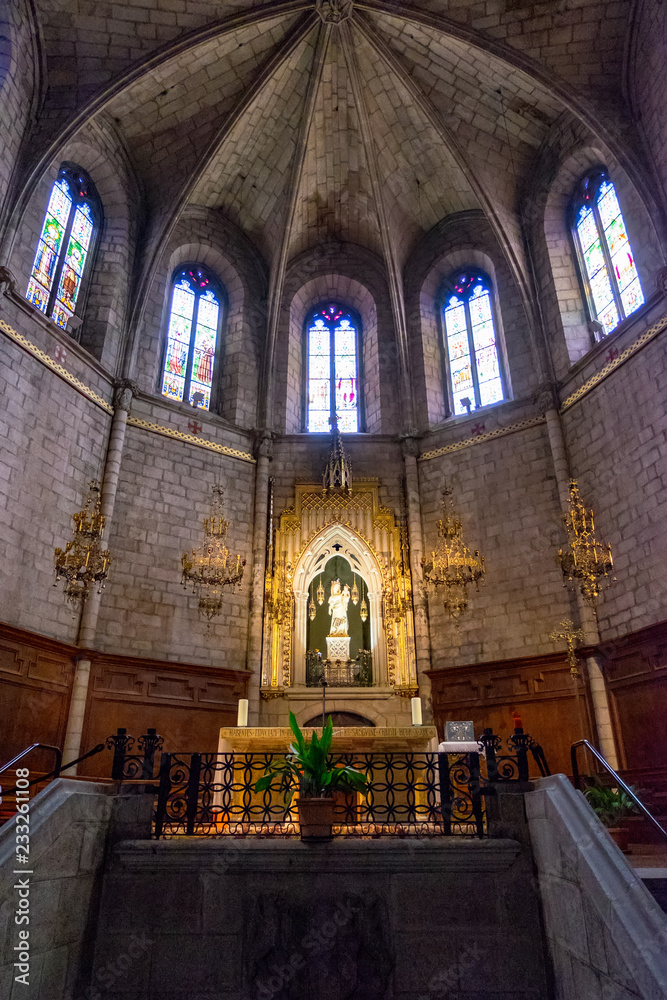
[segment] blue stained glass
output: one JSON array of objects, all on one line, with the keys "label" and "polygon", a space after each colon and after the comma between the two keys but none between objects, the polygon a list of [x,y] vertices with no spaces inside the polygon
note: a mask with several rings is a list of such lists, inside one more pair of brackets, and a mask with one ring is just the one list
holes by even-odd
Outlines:
[{"label": "blue stained glass", "polygon": [[211,287],[211,280],[201,268],[195,268],[178,274],[173,286],[162,386],[162,394],[179,403],[184,400],[192,406],[203,409],[210,408],[217,336],[220,314],[220,300]]},{"label": "blue stained glass", "polygon": [[[615,188],[604,170],[583,179],[580,189],[580,196],[583,202],[576,215],[575,230],[581,248],[585,274],[589,285],[593,315],[602,324],[605,334],[610,333],[624,317],[629,315],[644,302],[644,298]],[[618,308],[619,298],[623,313]]]},{"label": "blue stained glass", "polygon": [[330,415],[335,408],[341,432],[357,432],[359,427],[358,410],[359,404],[357,378],[358,371],[357,354],[357,331],[350,317],[337,305],[330,305],[319,310],[308,328],[307,430],[311,432],[330,431]]},{"label": "blue stained glass", "polygon": [[[60,327],[65,328],[74,312],[94,232],[94,220],[93,211],[89,203],[80,199],[88,196],[88,188],[79,175],[72,179],[72,187],[67,178],[72,172],[62,167],[62,174],[53,186],[50,197],[26,295],[27,299],[52,318]],[[56,294],[53,293],[54,280],[59,271],[59,277]]]},{"label": "blue stained glass", "polygon": [[[445,303],[444,316],[452,393],[453,409],[455,414],[467,413],[469,409],[501,401],[504,397],[497,347],[490,293],[487,281],[481,273],[470,270],[457,276],[452,283],[458,294],[448,296]],[[463,403],[464,398],[470,406]]]}]

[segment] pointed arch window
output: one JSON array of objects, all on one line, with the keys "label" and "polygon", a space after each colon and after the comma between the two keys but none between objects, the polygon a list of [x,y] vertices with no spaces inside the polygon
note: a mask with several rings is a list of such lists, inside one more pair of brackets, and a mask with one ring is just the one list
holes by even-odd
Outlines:
[{"label": "pointed arch window", "polygon": [[102,220],[101,205],[94,186],[86,173],[72,164],[63,164],[51,192],[26,294],[29,301],[64,329],[82,301],[81,292],[88,275]]},{"label": "pointed arch window", "polygon": [[306,427],[308,432],[330,432],[332,415],[337,415],[339,430],[344,433],[353,433],[360,430],[361,424],[359,382],[359,325],[350,313],[335,303],[318,307],[312,314],[306,327],[307,379],[307,402]]},{"label": "pointed arch window", "polygon": [[185,401],[195,407],[210,409],[214,365],[222,317],[222,291],[214,275],[202,266],[194,265],[178,269],[172,280],[172,290],[161,391],[166,397],[177,402]]},{"label": "pointed arch window", "polygon": [[588,173],[579,183],[572,205],[572,229],[584,288],[591,316],[602,325],[604,335],[611,333],[619,323],[643,304],[644,297],[614,184],[610,180],[605,168]]},{"label": "pointed arch window", "polygon": [[473,409],[499,402],[506,398],[499,355],[490,280],[483,272],[475,269],[467,269],[456,274],[449,284],[443,309],[445,334],[452,399],[452,411],[454,415],[464,414]]}]

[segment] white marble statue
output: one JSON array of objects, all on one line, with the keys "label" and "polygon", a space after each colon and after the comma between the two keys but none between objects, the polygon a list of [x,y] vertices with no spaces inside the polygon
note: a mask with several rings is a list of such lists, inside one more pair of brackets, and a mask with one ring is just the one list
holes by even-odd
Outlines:
[{"label": "white marble statue", "polygon": [[347,584],[341,589],[340,579],[332,580],[330,595],[328,602],[329,612],[331,616],[331,621],[329,635],[334,636],[349,636],[349,631],[347,610],[350,598],[350,590]]}]

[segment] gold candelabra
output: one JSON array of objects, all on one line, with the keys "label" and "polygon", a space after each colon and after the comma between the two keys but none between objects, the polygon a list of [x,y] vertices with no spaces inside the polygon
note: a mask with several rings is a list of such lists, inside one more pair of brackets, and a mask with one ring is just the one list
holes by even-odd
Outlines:
[{"label": "gold candelabra", "polygon": [[609,575],[613,567],[613,560],[611,546],[598,541],[595,536],[594,515],[592,509],[586,509],[580,496],[577,482],[573,479],[570,484],[569,511],[563,518],[568,538],[568,549],[559,549],[557,559],[565,578],[571,583],[578,583],[581,593],[588,602],[594,605],[600,593],[601,579]]},{"label": "gold candelabra", "polygon": [[105,518],[101,511],[101,495],[99,483],[91,480],[83,509],[72,516],[75,526],[72,540],[67,543],[64,549],[56,548],[54,557],[56,580],[54,587],[63,577],[65,581],[64,590],[67,602],[75,608],[84,604],[94,584],[99,584],[98,593],[101,593],[106,581],[111,558],[109,551],[101,548],[102,535],[105,527]]},{"label": "gold candelabra", "polygon": [[566,654],[571,674],[575,679],[579,676],[578,663],[578,659],[575,647],[577,641],[583,640],[584,636],[582,629],[576,628],[570,619],[563,619],[558,628],[551,633],[549,637],[551,641],[557,642],[562,641],[566,642],[567,650]]},{"label": "gold candelabra", "polygon": [[226,541],[229,522],[223,518],[224,490],[220,485],[213,486],[209,517],[204,519],[203,525],[205,537],[202,543],[195,549],[182,555],[182,583],[184,587],[191,586],[198,599],[198,607],[199,615],[210,623],[221,612],[223,599],[223,589],[228,586],[233,590],[242,579],[246,560],[239,555],[231,556]]},{"label": "gold candelabra", "polygon": [[443,516],[438,522],[438,540],[436,549],[428,556],[421,557],[425,583],[430,587],[444,592],[443,606],[457,625],[468,607],[468,586],[474,582],[478,590],[485,573],[484,558],[477,550],[470,550],[464,541],[462,535],[463,521],[454,508],[451,488],[445,488],[442,495]]}]

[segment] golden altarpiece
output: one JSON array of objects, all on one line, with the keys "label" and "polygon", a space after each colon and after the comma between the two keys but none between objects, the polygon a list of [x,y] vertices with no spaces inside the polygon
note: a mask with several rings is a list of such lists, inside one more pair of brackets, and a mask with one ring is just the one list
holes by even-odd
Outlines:
[{"label": "golden altarpiece", "polygon": [[[354,486],[325,486],[309,483],[295,485],[295,503],[274,520],[269,541],[266,573],[261,695],[265,701],[262,717],[274,715],[266,701],[285,696],[293,707],[303,701],[302,721],[307,722],[308,702],[315,716],[322,693],[321,677],[327,680],[327,707],[360,714],[377,726],[409,724],[410,708],[409,697],[417,694],[417,682],[409,553],[405,529],[393,512],[380,504],[378,480],[355,480]],[[320,621],[327,623],[328,635],[319,627],[319,640],[315,632]]]}]

